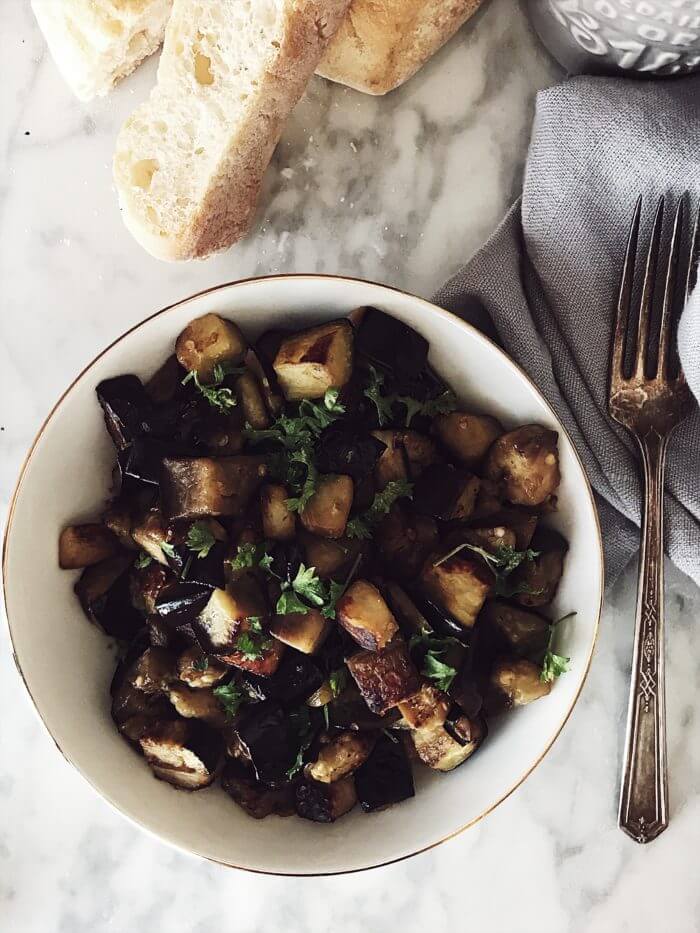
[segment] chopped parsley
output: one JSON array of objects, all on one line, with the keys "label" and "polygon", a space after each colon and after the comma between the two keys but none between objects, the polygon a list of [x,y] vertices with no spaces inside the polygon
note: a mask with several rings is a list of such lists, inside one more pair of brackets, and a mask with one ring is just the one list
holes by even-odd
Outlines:
[{"label": "chopped parsley", "polygon": [[305,753],[312,741],[314,733],[308,709],[304,705],[296,710],[289,712],[289,719],[292,726],[298,735],[299,741],[299,750],[293,763],[286,773],[287,779],[292,780],[304,765],[304,757]]},{"label": "chopped parsley", "polygon": [[540,677],[541,682],[550,683],[558,677],[569,670],[571,658],[556,654],[552,650],[552,645],[555,633],[557,628],[560,623],[576,615],[576,612],[571,612],[552,623],[549,634],[548,642],[543,661]]},{"label": "chopped parsley", "polygon": [[348,673],[346,667],[341,667],[331,672],[328,678],[328,683],[332,694],[334,698],[338,697],[343,691],[347,685],[348,681]]},{"label": "chopped parsley", "polygon": [[251,629],[240,633],[235,640],[233,646],[235,651],[240,653],[245,660],[258,660],[264,657],[265,651],[269,649],[272,643],[270,638],[263,634],[262,629],[258,622],[258,627],[251,626]]},{"label": "chopped parsley", "polygon": [[403,426],[408,428],[416,415],[421,415],[432,418],[440,414],[446,414],[457,409],[457,399],[453,392],[447,389],[435,397],[422,401],[409,396],[396,393],[384,394],[385,378],[375,367],[369,366],[370,375],[367,386],[364,390],[364,395],[372,401],[376,408],[379,425],[384,426],[394,421],[394,406],[401,405],[404,409]]},{"label": "chopped parsley", "polygon": [[213,693],[216,697],[225,711],[227,718],[232,719],[236,716],[241,706],[248,700],[248,696],[244,693],[236,682],[232,679],[228,684],[222,685],[213,689]]},{"label": "chopped parsley", "polygon": [[134,564],[135,568],[139,570],[144,569],[152,563],[153,559],[151,556],[144,551],[141,551],[136,558]]},{"label": "chopped parsley", "polygon": [[459,671],[440,659],[452,645],[460,645],[458,640],[449,636],[441,637],[422,632],[412,635],[408,646],[411,651],[417,647],[426,648],[421,673],[443,691],[447,693]]},{"label": "chopped parsley", "polygon": [[492,552],[480,546],[463,543],[454,548],[434,563],[433,567],[438,567],[462,551],[467,549],[477,554],[482,558],[493,573],[495,578],[494,585],[495,595],[508,598],[518,594],[538,595],[542,590],[535,590],[526,582],[509,579],[511,573],[515,570],[525,561],[535,560],[541,552],[530,549],[519,551],[509,545],[499,545]]},{"label": "chopped parsley", "polygon": [[192,668],[197,671],[202,672],[207,670],[209,666],[209,660],[208,656],[204,656],[193,661]]},{"label": "chopped parsley", "polygon": [[222,387],[225,377],[230,374],[241,374],[244,369],[225,362],[214,364],[212,375],[212,380],[207,383],[202,383],[196,370],[189,372],[182,381],[183,386],[192,381],[197,389],[209,404],[223,414],[230,412],[237,405],[237,400],[230,388]]},{"label": "chopped parsley", "polygon": [[206,558],[216,542],[216,540],[208,524],[202,521],[197,521],[190,528],[187,535],[186,542],[187,547],[201,558]]},{"label": "chopped parsley", "polygon": [[172,560],[176,560],[178,556],[175,548],[173,544],[166,542],[162,542],[160,545],[160,550],[164,553],[166,557]]},{"label": "chopped parsley", "polygon": [[267,556],[264,547],[257,544],[247,543],[238,546],[237,551],[235,556],[227,561],[233,570],[241,570],[260,566],[263,559]]},{"label": "chopped parsley", "polygon": [[364,512],[349,521],[346,528],[346,535],[351,538],[371,538],[374,528],[389,511],[394,503],[401,498],[412,498],[413,485],[404,481],[390,481],[385,488],[376,494],[370,507]]}]

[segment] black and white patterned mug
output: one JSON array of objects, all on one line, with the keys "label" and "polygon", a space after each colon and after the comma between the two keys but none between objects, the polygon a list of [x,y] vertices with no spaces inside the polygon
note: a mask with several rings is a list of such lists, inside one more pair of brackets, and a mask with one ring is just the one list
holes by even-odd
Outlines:
[{"label": "black and white patterned mug", "polygon": [[528,0],[528,8],[534,25],[548,49],[570,72],[578,72],[648,76],[675,76],[700,70],[700,0]]}]

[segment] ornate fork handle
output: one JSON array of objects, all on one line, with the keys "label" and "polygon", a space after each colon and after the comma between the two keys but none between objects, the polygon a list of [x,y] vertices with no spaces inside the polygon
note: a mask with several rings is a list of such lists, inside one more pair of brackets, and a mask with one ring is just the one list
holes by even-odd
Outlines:
[{"label": "ornate fork handle", "polygon": [[663,491],[665,462],[668,436],[651,429],[637,440],[641,449],[645,489],[633,666],[629,702],[626,740],[619,813],[619,826],[640,844],[651,841],[668,826],[664,659],[663,551]]}]

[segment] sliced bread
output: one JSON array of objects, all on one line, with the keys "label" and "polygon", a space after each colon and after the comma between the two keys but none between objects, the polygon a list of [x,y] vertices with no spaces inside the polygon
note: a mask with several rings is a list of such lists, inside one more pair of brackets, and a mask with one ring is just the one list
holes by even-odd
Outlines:
[{"label": "sliced bread", "polygon": [[32,0],[32,8],[57,67],[78,98],[85,101],[106,94],[116,82],[133,71],[142,60],[153,53],[160,46],[173,0]]},{"label": "sliced bread", "polygon": [[138,242],[158,259],[173,260],[202,258],[228,247],[249,232],[263,176],[289,113],[300,98],[326,46],[345,13],[349,0],[182,0],[175,0],[166,34],[156,85],[148,101],[138,108],[123,126],[116,144],[114,176],[125,223]]}]

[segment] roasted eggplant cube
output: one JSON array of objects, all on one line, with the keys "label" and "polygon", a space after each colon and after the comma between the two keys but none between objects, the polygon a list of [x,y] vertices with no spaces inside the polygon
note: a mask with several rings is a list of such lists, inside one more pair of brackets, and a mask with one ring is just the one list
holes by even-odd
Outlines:
[{"label": "roasted eggplant cube", "polygon": [[484,704],[487,715],[494,715],[512,708],[526,705],[550,693],[552,683],[541,680],[541,667],[526,659],[501,658],[493,665]]},{"label": "roasted eggplant cube", "polygon": [[153,375],[145,385],[145,390],[151,402],[158,405],[162,405],[171,402],[179,392],[183,375],[176,356],[172,354]]},{"label": "roasted eggplant cube", "polygon": [[270,628],[270,633],[281,642],[304,654],[313,654],[317,652],[329,632],[330,623],[318,609],[310,609],[305,613],[292,613],[285,615],[277,615]]},{"label": "roasted eggplant cube", "polygon": [[124,375],[102,381],[96,388],[96,393],[104,415],[105,424],[117,450],[124,450],[147,429],[151,405],[140,379],[133,375]]},{"label": "roasted eggplant cube", "polygon": [[226,723],[226,715],[216,696],[211,689],[193,689],[183,683],[172,683],[166,690],[167,695],[178,715],[186,719],[197,719],[207,722],[215,728],[223,728]]},{"label": "roasted eggplant cube", "polygon": [[470,517],[474,510],[480,483],[479,478],[461,470],[456,469],[448,464],[433,464],[424,470],[415,485],[413,500],[416,510],[444,521],[457,520],[464,520]]},{"label": "roasted eggplant cube", "polygon": [[245,339],[237,326],[213,313],[209,313],[190,322],[177,338],[176,345],[176,354],[180,365],[189,372],[196,371],[202,383],[210,381],[213,375],[215,366],[222,363],[237,364],[243,359],[247,345]]},{"label": "roasted eggplant cube", "polygon": [[169,520],[192,519],[209,516],[241,516],[267,473],[267,465],[262,457],[241,455],[216,459],[208,458],[167,458],[163,460],[161,482],[161,490],[164,512]]},{"label": "roasted eggplant cube", "polygon": [[266,677],[250,672],[242,673],[241,678],[249,694],[254,698],[260,700],[275,700],[286,706],[293,703],[305,701],[322,685],[324,675],[315,660],[296,651],[286,651],[283,656],[279,665],[272,675]]},{"label": "roasted eggplant cube", "polygon": [[331,424],[323,430],[316,445],[315,462],[318,470],[322,473],[336,473],[351,476],[356,483],[372,475],[374,469],[379,458],[385,449],[385,444],[368,432],[363,424],[340,420]]},{"label": "roasted eggplant cube", "polygon": [[349,658],[347,664],[349,670],[370,710],[381,715],[419,690],[422,683],[410,658],[406,644],[401,639],[397,639],[381,651],[361,651]]},{"label": "roasted eggplant cube", "polygon": [[234,760],[228,760],[224,767],[221,780],[221,785],[225,792],[247,813],[255,819],[262,819],[272,814],[279,816],[289,816],[295,813],[295,792],[292,783],[276,789],[270,789],[256,780],[253,775]]},{"label": "roasted eggplant cube", "polygon": [[[492,538],[494,543],[508,545],[514,540],[514,547],[518,550],[525,550],[530,546],[537,527],[538,515],[524,508],[513,507],[505,509],[501,509],[491,514],[486,518],[475,518],[468,522],[468,528],[477,533],[476,538]],[[469,536],[465,535],[463,540],[469,540]],[[475,539],[469,543],[478,543]]]},{"label": "roasted eggplant cube", "polygon": [[279,703],[268,701],[253,705],[241,719],[236,728],[242,747],[254,770],[257,779],[269,787],[280,787],[289,781],[289,772],[293,769],[304,738],[300,733],[294,718]]},{"label": "roasted eggplant cube", "polygon": [[[264,640],[259,649],[253,654],[235,647],[219,650],[214,653],[215,657],[223,663],[257,675],[261,677],[271,677],[278,669],[283,656],[285,647],[281,642],[271,638]],[[241,632],[245,632],[248,624],[244,622],[241,626]]]},{"label": "roasted eggplant cube", "polygon": [[408,726],[413,729],[441,726],[445,723],[451,705],[451,701],[448,695],[431,684],[425,683],[417,693],[398,704],[398,709]]},{"label": "roasted eggplant cube", "polygon": [[533,660],[541,660],[548,643],[550,628],[550,621],[537,613],[515,605],[503,599],[494,599],[486,602],[479,617],[479,624],[483,638],[493,647],[494,654],[505,654],[529,658]]},{"label": "roasted eggplant cube", "polygon": [[504,429],[498,420],[489,416],[473,414],[465,412],[457,411],[437,416],[433,422],[433,431],[450,455],[466,466],[472,469],[478,467],[493,443],[503,433]]},{"label": "roasted eggplant cube", "polygon": [[273,356],[269,359],[263,354],[252,349],[248,350],[245,357],[245,364],[248,370],[255,376],[269,414],[274,418],[278,417],[284,409],[284,400],[272,364],[278,348],[276,345]]},{"label": "roasted eggplant cube", "polygon": [[391,481],[415,481],[428,466],[438,461],[438,454],[434,442],[426,436],[411,430],[377,430],[372,432],[373,436],[384,444],[386,448],[378,459],[374,473],[376,484],[379,489],[383,489]]},{"label": "roasted eggplant cube", "polygon": [[306,565],[315,567],[317,575],[323,579],[337,576],[342,578],[351,569],[358,555],[362,552],[363,542],[357,539],[344,538],[333,540],[325,538],[302,531],[300,538],[304,553],[304,561]]},{"label": "roasted eggplant cube", "polygon": [[144,619],[132,605],[129,582],[129,570],[131,559],[128,555],[124,557],[120,555],[86,568],[74,587],[84,611],[90,620],[101,627],[109,635],[118,639],[130,641],[144,627]]},{"label": "roasted eggplant cube", "polygon": [[264,430],[270,426],[271,420],[265,402],[261,388],[255,376],[251,372],[247,371],[236,380],[236,393],[246,421],[254,430]]},{"label": "roasted eggplant cube", "polygon": [[469,758],[480,746],[486,733],[483,721],[479,718],[472,720],[463,715],[452,721],[450,731],[443,725],[435,725],[410,731],[411,739],[418,757],[427,765],[434,770],[445,772],[453,770]]},{"label": "roasted eggplant cube", "polygon": [[357,316],[361,318],[356,337],[357,352],[368,360],[385,369],[392,370],[398,377],[414,377],[424,369],[427,361],[429,346],[428,341],[414,330],[399,320],[375,308],[369,307],[357,310],[363,312]]},{"label": "roasted eggplant cube", "polygon": [[246,630],[245,621],[251,618],[259,618],[267,614],[267,608],[263,594],[257,581],[251,573],[228,585],[227,590],[215,589],[206,605],[199,614],[197,624],[215,652],[234,647],[238,634]]},{"label": "roasted eggplant cube", "polygon": [[399,717],[398,711],[394,709],[383,715],[378,715],[370,710],[362,695],[353,684],[342,691],[339,696],[331,698],[327,705],[327,710],[330,728],[338,730],[369,731],[374,731],[391,726]]},{"label": "roasted eggplant cube", "polygon": [[176,666],[176,656],[166,648],[149,647],[131,664],[126,677],[133,687],[145,693],[155,694],[164,692],[177,679]]},{"label": "roasted eggplant cube", "polygon": [[306,776],[321,783],[332,783],[346,777],[356,771],[368,758],[375,744],[375,736],[369,733],[363,733],[352,731],[347,731],[334,734],[327,743],[320,745],[315,760],[307,764],[305,770]]},{"label": "roasted eggplant cube", "polygon": [[222,759],[223,745],[220,735],[206,724],[195,720],[178,719],[153,725],[139,740],[144,754],[156,777],[182,789],[195,790],[208,786],[213,782]]},{"label": "roasted eggplant cube", "polygon": [[152,507],[135,519],[132,529],[132,536],[135,543],[154,560],[164,566],[169,566],[174,563],[173,569],[180,571],[184,562],[181,557],[170,560],[163,549],[163,543],[168,551],[173,543],[170,539],[169,528],[159,507]]},{"label": "roasted eggplant cube", "polygon": [[489,452],[485,464],[485,476],[501,486],[507,500],[512,503],[530,507],[540,506],[554,494],[560,483],[560,475],[557,445],[558,436],[556,432],[535,424],[524,426],[503,435],[494,443]]},{"label": "roasted eggplant cube", "polygon": [[392,613],[378,589],[366,580],[358,580],[351,584],[338,601],[336,607],[337,621],[355,640],[362,647],[371,651],[377,651],[386,647],[398,631],[398,626]]},{"label": "roasted eggplant cube", "polygon": [[280,385],[287,400],[293,400],[322,398],[329,388],[342,388],[349,380],[352,374],[353,358],[353,329],[346,319],[318,326],[292,335],[282,341],[273,364]]},{"label": "roasted eggplant cube", "polygon": [[151,562],[145,567],[132,569],[130,577],[130,589],[132,605],[140,612],[147,616],[156,612],[156,602],[163,589],[174,579],[173,575],[164,567],[157,563]]},{"label": "roasted eggplant cube", "polygon": [[460,624],[468,628],[473,626],[482,607],[493,586],[493,575],[483,562],[465,555],[464,551],[440,563],[443,556],[435,552],[427,558],[420,576],[420,583],[426,594],[440,606],[447,610]]},{"label": "roasted eggplant cube", "polygon": [[302,525],[307,531],[327,538],[338,539],[343,537],[353,501],[353,481],[349,476],[339,475],[325,475],[318,478],[316,490],[299,514]]},{"label": "roasted eggplant cube", "polygon": [[516,549],[516,533],[505,525],[482,522],[477,527],[471,528],[461,527],[445,539],[445,543],[448,548],[456,547],[460,543],[466,543],[495,554],[504,547]]},{"label": "roasted eggplant cube", "polygon": [[568,542],[554,529],[539,527],[531,542],[532,549],[538,552],[538,556],[521,564],[513,574],[513,579],[523,590],[514,597],[517,602],[524,606],[533,607],[548,605],[556,594],[563,571],[564,561],[568,548]]},{"label": "roasted eggplant cube", "polygon": [[81,569],[98,563],[116,555],[121,549],[117,537],[104,525],[95,523],[69,526],[62,531],[59,540],[59,566],[63,569]]},{"label": "roasted eggplant cube", "polygon": [[214,659],[209,657],[197,646],[192,646],[184,651],[177,660],[177,672],[178,678],[193,689],[210,688],[220,683],[228,674],[228,668]]},{"label": "roasted eggplant cube", "polygon": [[290,493],[284,485],[278,484],[266,484],[261,488],[260,497],[260,509],[264,535],[267,539],[279,541],[288,541],[294,539],[296,530],[296,515],[287,507],[287,501],[290,497]]},{"label": "roasted eggplant cube", "polygon": [[390,805],[412,797],[415,793],[411,766],[402,743],[382,733],[378,738],[368,759],[359,769],[355,775],[355,785],[359,801],[363,811],[368,812],[382,809]]},{"label": "roasted eggplant cube", "polygon": [[168,583],[159,593],[155,601],[155,612],[171,632],[182,627],[193,623],[212,597],[212,591],[209,586],[189,581]]},{"label": "roasted eggplant cube", "polygon": [[357,802],[357,796],[353,776],[349,776],[330,784],[322,783],[307,779],[301,781],[296,788],[296,812],[301,817],[315,822],[326,823],[331,823],[351,810]]},{"label": "roasted eggplant cube", "polygon": [[402,502],[396,502],[377,528],[376,537],[380,554],[384,564],[391,574],[403,580],[415,579],[423,564],[428,553],[434,549],[438,540],[438,530],[435,521],[429,516],[417,514]]}]

